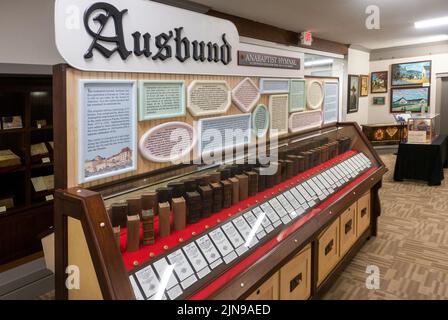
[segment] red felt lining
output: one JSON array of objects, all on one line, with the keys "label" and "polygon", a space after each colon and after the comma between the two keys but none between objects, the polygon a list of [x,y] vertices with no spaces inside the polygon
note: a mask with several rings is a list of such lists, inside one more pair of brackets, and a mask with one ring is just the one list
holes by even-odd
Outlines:
[{"label": "red felt lining", "polygon": [[[186,229],[182,231],[177,231],[173,230],[169,236],[162,238],[158,237],[158,217],[156,216],[154,220],[154,228],[156,236],[156,240],[155,244],[147,246],[141,246],[139,250],[135,252],[126,252],[126,230],[124,227],[120,234],[120,247],[122,254],[123,261],[127,270],[129,271],[135,268],[135,261],[140,265],[162,254],[167,250],[179,245],[182,241],[186,241],[195,235],[199,235],[207,229],[227,220],[241,211],[249,207],[254,205],[258,202],[262,202],[266,197],[270,197],[275,194],[294,185],[303,180],[335,164],[356,154],[356,151],[349,151],[292,178],[274,187],[261,192],[254,196],[231,207],[202,220],[195,224],[188,225]],[[280,233],[273,243],[269,242],[251,255],[242,262],[251,259],[255,255],[262,248],[264,253],[272,247],[282,239],[295,230],[321,210],[322,206],[334,200],[338,195],[342,195],[344,188],[321,204],[315,209],[304,216],[298,221]],[[140,238],[142,238],[142,229],[140,229]]]}]

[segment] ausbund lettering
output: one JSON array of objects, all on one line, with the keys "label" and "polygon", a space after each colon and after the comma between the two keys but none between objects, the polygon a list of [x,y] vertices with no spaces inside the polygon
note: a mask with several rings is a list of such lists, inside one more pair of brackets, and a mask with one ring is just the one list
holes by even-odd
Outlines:
[{"label": "ausbund lettering", "polygon": [[[194,40],[192,41],[183,35],[183,27],[178,27],[165,33],[161,33],[153,37],[149,32],[143,34],[136,30],[131,36],[133,39],[133,51],[128,50],[126,46],[123,25],[123,17],[128,12],[127,8],[121,11],[114,6],[107,3],[99,2],[94,4],[86,10],[84,17],[84,25],[87,32],[93,39],[91,44],[84,56],[85,59],[93,59],[95,49],[106,58],[110,58],[114,54],[118,53],[122,60],[126,60],[133,54],[138,57],[143,56],[149,59],[163,61],[175,58],[182,63],[190,59],[200,62],[217,63],[221,63],[227,66],[232,60],[232,47],[226,38],[226,34],[222,34],[221,39],[222,43],[207,42]],[[104,28],[108,22],[113,22],[115,34],[111,36],[107,36],[103,35]],[[91,20],[95,21],[99,26],[98,30],[93,30],[89,24]],[[103,44],[109,43],[108,48]],[[110,49],[111,44],[115,46]]]}]

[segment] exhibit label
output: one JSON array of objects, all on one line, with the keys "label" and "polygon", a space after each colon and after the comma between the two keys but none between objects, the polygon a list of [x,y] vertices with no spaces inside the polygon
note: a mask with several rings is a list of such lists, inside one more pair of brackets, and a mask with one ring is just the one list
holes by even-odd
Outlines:
[{"label": "exhibit label", "polygon": [[209,81],[193,81],[188,88],[188,100],[187,104],[190,112],[194,117],[222,114],[227,112],[231,105],[231,91],[226,81],[221,81],[217,80],[215,81],[211,80]]},{"label": "exhibit label", "polygon": [[324,93],[323,114],[323,118],[324,124],[328,124],[337,122],[338,118],[339,104],[339,84],[337,80],[331,81],[324,81],[324,87],[325,95]]},{"label": "exhibit label", "polygon": [[240,51],[238,53],[238,64],[242,66],[261,67],[270,68],[289,69],[300,70],[301,66],[300,59],[291,57],[282,56],[260,53],[256,52]]},{"label": "exhibit label", "polygon": [[270,137],[271,137],[288,133],[288,119],[289,111],[288,94],[284,95],[273,95],[269,97],[270,126]]},{"label": "exhibit label", "polygon": [[257,137],[260,138],[265,136],[269,128],[269,124],[270,120],[269,112],[266,106],[262,104],[261,104],[257,106],[253,112],[252,117],[252,128]]},{"label": "exhibit label", "polygon": [[243,112],[251,112],[253,108],[259,100],[261,96],[259,89],[253,81],[249,78],[246,78],[238,84],[232,91],[232,99],[239,109]]},{"label": "exhibit label", "polygon": [[80,80],[79,85],[78,146],[78,178],[80,183],[91,181],[137,170],[136,155],[136,131],[137,89],[135,81],[123,80]]},{"label": "exhibit label", "polygon": [[322,113],[319,109],[318,111],[311,111],[295,113],[291,114],[289,118],[289,128],[291,132],[299,132],[304,131],[309,129],[320,128],[322,124]]}]

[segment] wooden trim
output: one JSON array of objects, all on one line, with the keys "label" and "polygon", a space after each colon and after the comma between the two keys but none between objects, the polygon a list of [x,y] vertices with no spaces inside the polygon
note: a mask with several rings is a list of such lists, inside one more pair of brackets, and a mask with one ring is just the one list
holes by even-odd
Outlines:
[{"label": "wooden trim", "polygon": [[256,39],[273,42],[286,45],[299,47],[343,55],[348,55],[348,45],[318,38],[313,38],[313,42],[312,46],[304,46],[300,44],[300,33],[283,29],[270,25],[258,22],[248,19],[213,10],[209,10],[206,14],[212,16],[228,20],[234,23],[238,31],[239,35]]},{"label": "wooden trim", "polygon": [[[123,261],[118,248],[115,243],[112,227],[107,214],[101,195],[98,193],[82,189],[74,188],[63,191],[59,190],[56,193],[56,201],[58,210],[57,217],[67,219],[67,216],[80,220],[86,239],[103,297],[106,300],[135,300]],[[65,282],[65,273],[59,274],[57,286],[59,289]],[[68,298],[66,295],[61,298]],[[93,212],[96,214],[88,214]]]}]

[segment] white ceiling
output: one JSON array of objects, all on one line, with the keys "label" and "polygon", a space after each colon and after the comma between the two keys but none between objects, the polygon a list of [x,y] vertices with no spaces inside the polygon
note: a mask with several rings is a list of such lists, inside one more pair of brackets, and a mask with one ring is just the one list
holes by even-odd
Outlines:
[{"label": "white ceiling", "polygon": [[[208,6],[215,10],[265,23],[293,31],[312,30],[316,37],[348,44],[360,45],[370,49],[375,49],[438,41],[448,39],[448,26],[423,30],[414,29],[414,21],[448,16],[448,0],[192,0],[196,2]],[[381,30],[368,30],[365,26],[367,15],[365,11],[368,5],[377,5],[380,9]],[[441,39],[439,35],[445,35],[447,39]]]}]

